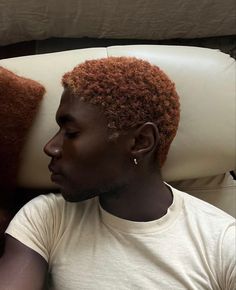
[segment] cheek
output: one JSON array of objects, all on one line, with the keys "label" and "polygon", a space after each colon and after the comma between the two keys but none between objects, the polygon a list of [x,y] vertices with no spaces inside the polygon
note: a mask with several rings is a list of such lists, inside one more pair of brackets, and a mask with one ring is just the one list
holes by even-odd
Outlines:
[{"label": "cheek", "polygon": [[93,141],[94,140],[82,140],[82,139],[75,142],[65,143],[63,153],[63,167],[73,180],[79,179],[84,181],[97,182],[103,180],[113,180],[117,178],[127,170],[127,161],[121,151],[116,148],[109,143]]},{"label": "cheek", "polygon": [[111,162],[113,153],[111,154],[107,145],[107,144],[103,143],[93,140],[88,140],[84,139],[80,139],[72,141],[65,142],[63,148],[63,156],[62,158],[64,166],[70,167],[82,173],[88,170],[88,169],[92,170],[102,166],[103,164]]}]

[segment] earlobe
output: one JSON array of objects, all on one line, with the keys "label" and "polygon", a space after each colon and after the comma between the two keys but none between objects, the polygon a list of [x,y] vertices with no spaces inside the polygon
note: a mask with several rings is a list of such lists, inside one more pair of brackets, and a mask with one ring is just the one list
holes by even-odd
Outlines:
[{"label": "earlobe", "polygon": [[158,144],[159,138],[159,134],[158,129],[155,123],[151,122],[147,122],[137,128],[134,132],[134,140],[131,152],[134,158],[138,158],[139,159],[144,157],[145,155],[150,154],[155,151]]}]

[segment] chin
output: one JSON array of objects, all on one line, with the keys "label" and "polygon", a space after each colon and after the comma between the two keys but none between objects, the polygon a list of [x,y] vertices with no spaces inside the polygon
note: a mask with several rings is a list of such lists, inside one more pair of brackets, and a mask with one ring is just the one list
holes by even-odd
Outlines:
[{"label": "chin", "polygon": [[127,184],[123,183],[125,184],[116,184],[105,186],[99,186],[87,189],[77,188],[77,189],[65,186],[61,187],[61,193],[64,199],[69,202],[80,202],[99,196],[118,198],[120,193],[121,192],[126,189]]},{"label": "chin", "polygon": [[81,202],[92,198],[98,195],[97,193],[91,193],[91,191],[87,192],[83,191],[84,192],[74,192],[67,190],[63,189],[62,191],[61,189],[61,193],[64,199],[68,202]]}]

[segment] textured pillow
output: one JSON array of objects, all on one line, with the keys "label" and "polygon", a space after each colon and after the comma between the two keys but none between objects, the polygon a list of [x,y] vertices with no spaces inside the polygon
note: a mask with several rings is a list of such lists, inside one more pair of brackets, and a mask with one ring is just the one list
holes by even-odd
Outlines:
[{"label": "textured pillow", "polygon": [[15,189],[17,180],[17,176],[20,160],[20,154],[29,129],[31,125],[45,91],[44,87],[35,81],[18,76],[3,67],[0,67],[0,192],[0,202],[3,203],[7,194]]}]

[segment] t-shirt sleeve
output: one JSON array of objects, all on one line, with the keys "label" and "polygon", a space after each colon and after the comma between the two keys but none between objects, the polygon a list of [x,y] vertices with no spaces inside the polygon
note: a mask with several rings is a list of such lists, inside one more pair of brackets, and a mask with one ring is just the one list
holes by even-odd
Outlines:
[{"label": "t-shirt sleeve", "polygon": [[53,193],[48,195],[41,195],[35,198],[22,207],[10,223],[5,233],[10,235],[28,247],[40,254],[48,263],[50,252],[52,245],[55,227],[54,225],[55,221],[56,207],[56,199]]},{"label": "t-shirt sleeve", "polygon": [[235,290],[236,284],[236,223],[234,222],[229,226],[225,232],[223,238],[222,236],[221,253],[221,262],[222,272],[221,270],[222,276],[222,289],[229,290]]}]

